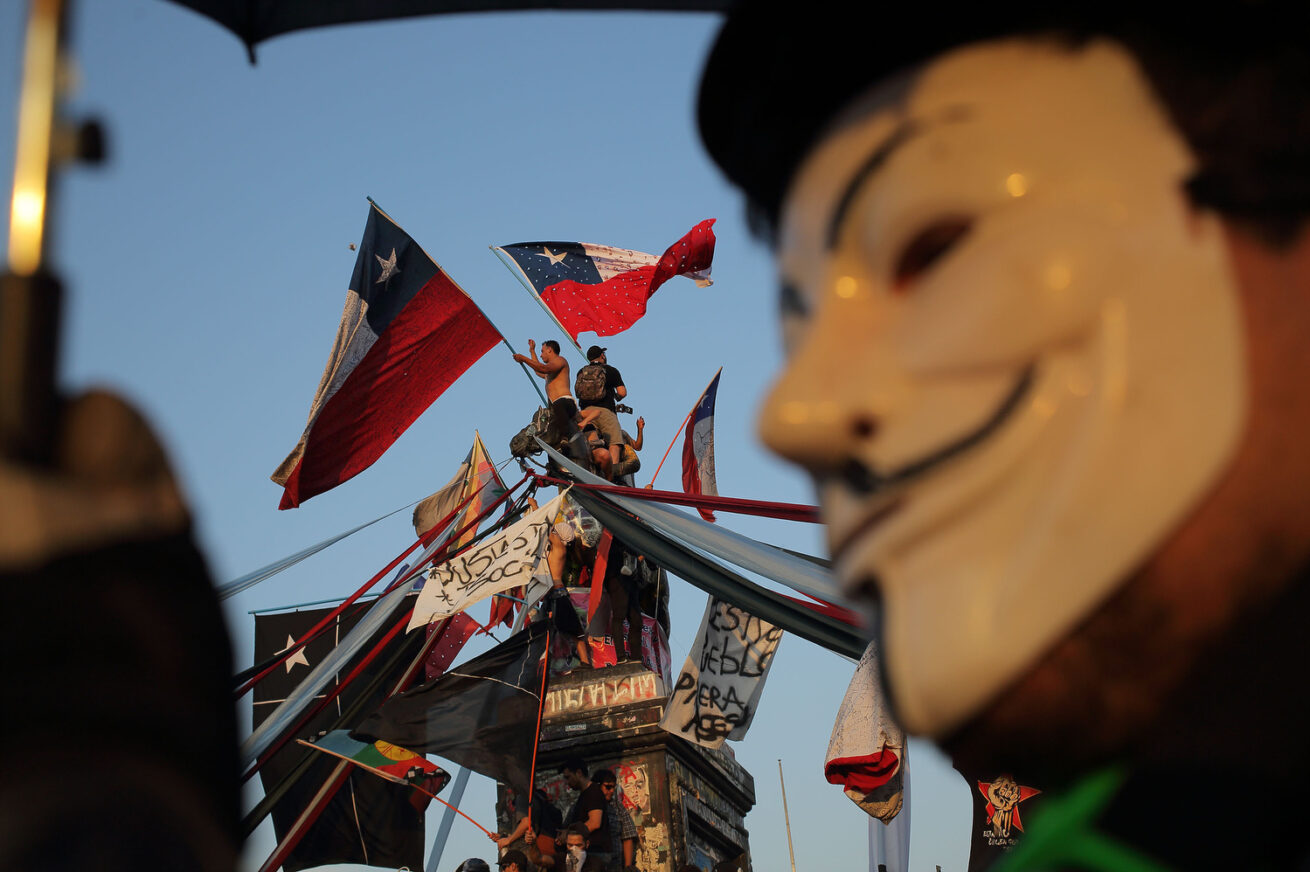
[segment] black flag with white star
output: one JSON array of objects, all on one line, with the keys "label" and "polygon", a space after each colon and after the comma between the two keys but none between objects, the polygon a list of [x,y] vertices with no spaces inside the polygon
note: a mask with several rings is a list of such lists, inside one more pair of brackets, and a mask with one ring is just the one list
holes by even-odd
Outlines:
[{"label": "black flag with white star", "polygon": [[[354,863],[374,866],[423,868],[425,798],[410,787],[393,783],[353,767],[348,779],[282,866],[288,872],[329,864]],[[361,619],[368,605],[352,607],[329,628],[256,685],[253,706],[253,727],[257,727]],[[265,791],[272,791],[306,754],[316,757],[311,767],[271,810],[279,842],[336,765],[336,760],[290,742],[259,770]],[[257,616],[255,624],[255,662],[260,663],[286,649],[328,614],[327,608]],[[295,737],[311,739],[338,719],[376,675],[388,652],[384,652]],[[403,657],[398,667],[379,684],[362,710],[364,714],[374,710],[410,661]],[[320,700],[354,667],[354,660],[314,699]],[[386,627],[362,648],[366,653],[386,631]]]}]

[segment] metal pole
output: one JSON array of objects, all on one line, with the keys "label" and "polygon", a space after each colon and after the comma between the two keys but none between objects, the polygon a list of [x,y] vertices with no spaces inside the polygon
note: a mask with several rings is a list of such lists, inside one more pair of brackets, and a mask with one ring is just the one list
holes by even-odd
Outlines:
[{"label": "metal pole", "polygon": [[495,246],[489,246],[490,249],[523,286],[548,316],[563,332],[573,346],[585,357],[585,353],[576,340],[568,331],[556,315],[548,307],[517,266],[501,249]]},{"label": "metal pole", "polygon": [[794,855],[794,848],[790,826],[788,809],[785,791],[785,783],[783,779],[783,774],[780,757],[778,763],[781,791],[784,808],[784,816],[788,840],[791,868],[791,872],[796,872],[796,867]]},{"label": "metal pole", "polygon": [[429,853],[429,858],[426,868],[426,872],[437,872],[455,816],[455,811],[461,802],[470,774],[470,770],[462,767],[455,778],[451,793],[450,802],[444,813],[431,849]]}]

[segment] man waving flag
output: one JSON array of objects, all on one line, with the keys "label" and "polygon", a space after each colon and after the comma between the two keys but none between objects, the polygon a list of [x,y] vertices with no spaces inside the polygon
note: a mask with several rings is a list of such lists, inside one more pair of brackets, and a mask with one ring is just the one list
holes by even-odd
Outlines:
[{"label": "man waving flag", "polygon": [[279,509],[290,508],[355,476],[376,461],[433,401],[501,338],[499,333],[468,296],[399,226],[370,200],[370,210],[334,345],[310,410],[308,423],[297,445],[271,477],[285,488]]}]

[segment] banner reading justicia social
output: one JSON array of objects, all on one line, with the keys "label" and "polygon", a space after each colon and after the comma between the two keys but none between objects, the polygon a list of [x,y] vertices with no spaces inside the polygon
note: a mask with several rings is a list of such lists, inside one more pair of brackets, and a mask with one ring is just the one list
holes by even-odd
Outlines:
[{"label": "banner reading justicia social", "polygon": [[560,510],[562,495],[529,513],[497,535],[432,569],[418,598],[407,630],[412,630],[438,619],[451,616],[488,597],[530,583],[535,566],[544,556],[551,524]]},{"label": "banner reading justicia social", "polygon": [[695,643],[678,677],[660,723],[662,729],[709,748],[720,748],[726,739],[740,740],[746,734],[761,696],[765,680],[783,633],[782,629],[715,597],[711,596]]}]

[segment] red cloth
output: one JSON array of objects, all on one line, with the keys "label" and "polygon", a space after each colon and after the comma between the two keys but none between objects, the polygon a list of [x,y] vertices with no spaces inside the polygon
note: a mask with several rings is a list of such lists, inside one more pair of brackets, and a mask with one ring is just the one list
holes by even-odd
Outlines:
[{"label": "red cloth", "polygon": [[452,616],[447,622],[438,621],[428,625],[427,632],[429,636],[440,628],[441,636],[431,648],[424,662],[425,680],[430,682],[443,675],[468,640],[479,627],[478,623],[464,612]]},{"label": "red cloth", "polygon": [[825,779],[830,783],[842,785],[846,789],[852,789],[866,794],[883,785],[896,774],[900,761],[896,753],[885,746],[882,751],[869,755],[834,759],[827,762],[824,768]]},{"label": "red cloth", "polygon": [[657,264],[644,266],[614,276],[600,284],[584,284],[569,280],[559,282],[544,289],[539,296],[575,342],[580,332],[591,331],[602,337],[616,334],[628,328],[645,314],[647,301],[664,282],[675,276],[703,271],[711,266],[716,241],[712,228],[715,219],[708,219],[699,223],[681,239],[666,250]]},{"label": "red cloth", "polygon": [[587,619],[588,623],[593,619],[599,607],[604,588],[604,580],[606,575],[609,553],[613,539],[609,531],[604,531],[598,544],[591,574],[591,584],[588,599]]},{"label": "red cloth", "polygon": [[539,481],[554,484],[567,484],[599,492],[643,500],[717,510],[737,514],[744,514],[811,523],[821,523],[818,507],[813,506],[715,496],[685,494],[681,492],[565,481],[544,476],[536,476]]}]

